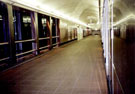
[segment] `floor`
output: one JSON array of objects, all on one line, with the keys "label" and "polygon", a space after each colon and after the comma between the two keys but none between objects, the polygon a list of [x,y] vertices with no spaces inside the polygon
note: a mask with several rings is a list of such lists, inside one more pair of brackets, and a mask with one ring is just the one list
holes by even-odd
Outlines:
[{"label": "floor", "polygon": [[43,55],[39,58],[33,60],[22,65],[4,72],[0,74],[0,94],[108,94],[106,77],[105,74],[104,62],[103,60],[101,42],[100,37],[97,35],[93,35],[95,36],[90,36],[80,41],[75,41],[64,45],[51,51],[44,55]]}]

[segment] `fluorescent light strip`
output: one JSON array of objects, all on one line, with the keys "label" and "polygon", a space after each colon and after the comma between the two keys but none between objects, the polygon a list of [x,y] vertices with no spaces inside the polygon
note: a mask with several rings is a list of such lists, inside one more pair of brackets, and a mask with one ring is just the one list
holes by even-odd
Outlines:
[{"label": "fluorescent light strip", "polygon": [[126,17],[117,22],[112,26],[114,26],[118,25],[130,19],[135,19],[135,15],[133,14],[131,14]]},{"label": "fluorescent light strip", "polygon": [[83,22],[82,22],[79,20],[69,16],[70,15],[67,15],[61,12],[51,8],[46,5],[42,4],[37,1],[33,0],[9,0],[14,4],[19,4],[27,6],[37,10],[39,10],[52,15],[62,18],[75,23],[86,27],[91,27],[89,26]]}]

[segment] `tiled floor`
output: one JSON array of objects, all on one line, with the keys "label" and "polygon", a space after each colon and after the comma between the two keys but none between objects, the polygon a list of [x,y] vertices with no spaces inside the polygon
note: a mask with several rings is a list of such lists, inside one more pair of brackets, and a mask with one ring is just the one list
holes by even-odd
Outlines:
[{"label": "tiled floor", "polygon": [[39,58],[35,59],[34,60],[17,67],[9,70],[5,72],[0,75],[0,94],[108,94],[107,87],[105,72],[101,45],[99,36],[90,36],[80,41],[76,41],[62,46],[53,50]]}]

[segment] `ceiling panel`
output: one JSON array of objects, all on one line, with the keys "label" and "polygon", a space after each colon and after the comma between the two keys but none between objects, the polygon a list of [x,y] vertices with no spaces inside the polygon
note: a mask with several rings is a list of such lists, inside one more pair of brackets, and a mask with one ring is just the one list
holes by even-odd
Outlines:
[{"label": "ceiling panel", "polygon": [[91,18],[95,17],[95,19],[91,19],[94,21],[91,21],[96,23],[98,21],[99,13],[99,7],[98,7],[99,5],[98,0],[36,0],[39,2],[52,8],[59,11],[72,17],[80,20],[86,23],[90,21],[87,19],[89,15],[90,17],[91,15]]}]

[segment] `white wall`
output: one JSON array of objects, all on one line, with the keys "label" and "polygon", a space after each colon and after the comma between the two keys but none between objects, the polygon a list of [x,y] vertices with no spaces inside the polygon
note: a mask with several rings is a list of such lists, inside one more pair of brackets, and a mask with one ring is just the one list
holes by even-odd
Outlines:
[{"label": "white wall", "polygon": [[79,26],[77,29],[78,40],[84,39],[83,38],[83,31],[82,27]]}]

